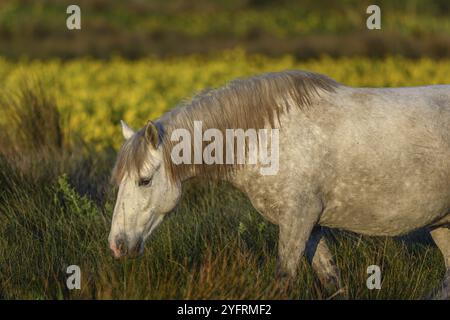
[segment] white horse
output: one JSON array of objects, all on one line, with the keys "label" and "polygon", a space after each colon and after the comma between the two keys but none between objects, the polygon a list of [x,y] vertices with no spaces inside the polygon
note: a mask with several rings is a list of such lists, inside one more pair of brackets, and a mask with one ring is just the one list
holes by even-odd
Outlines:
[{"label": "white horse", "polygon": [[[355,88],[342,85],[323,75],[297,71],[286,71],[235,81],[222,88],[201,93],[190,102],[178,107],[136,132],[122,122],[123,134],[126,140],[119,153],[112,177],[119,186],[109,239],[110,247],[116,257],[142,254],[144,242],[155,228],[179,201],[183,182],[198,175],[227,180],[246,194],[257,211],[279,227],[279,272],[291,277],[295,276],[300,258],[305,252],[324,287],[337,289],[341,286],[338,272],[319,226],[343,229],[367,235],[392,236],[404,234],[420,228],[427,228],[444,257],[447,270],[443,283],[435,297],[446,298],[450,296],[450,120],[450,85],[398,88]],[[204,130],[212,128],[224,133],[226,129],[279,129],[279,169],[275,175],[261,175],[261,164],[243,165],[193,163],[174,164],[170,155],[175,143],[171,138],[174,130],[181,129],[194,133],[194,121],[202,121]]]}]

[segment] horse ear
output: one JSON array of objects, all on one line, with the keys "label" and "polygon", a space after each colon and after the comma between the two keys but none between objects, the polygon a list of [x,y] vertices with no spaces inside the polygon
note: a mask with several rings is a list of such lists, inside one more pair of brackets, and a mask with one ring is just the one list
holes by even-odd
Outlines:
[{"label": "horse ear", "polygon": [[149,120],[146,126],[145,131],[145,136],[146,140],[150,143],[152,147],[156,149],[159,143],[159,134],[158,129],[155,123],[150,120]]},{"label": "horse ear", "polygon": [[132,129],[122,120],[120,120],[123,135],[126,140],[130,139],[134,134],[135,133],[133,129]]}]

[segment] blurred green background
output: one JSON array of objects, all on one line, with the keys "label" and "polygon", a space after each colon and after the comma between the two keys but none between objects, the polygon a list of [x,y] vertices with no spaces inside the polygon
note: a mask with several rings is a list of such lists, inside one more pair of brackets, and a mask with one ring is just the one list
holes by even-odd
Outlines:
[{"label": "blurred green background", "polygon": [[[414,58],[425,56],[437,58],[450,56],[450,0],[401,0],[397,1],[347,0],[342,1],[324,0],[279,1],[257,0],[198,0],[194,1],[176,0],[131,0],[127,1],[103,0],[45,0],[41,1],[19,0],[1,0],[0,5],[0,55],[12,58],[22,57],[37,58],[59,57],[66,58],[85,56],[104,58],[118,55],[131,59],[149,56],[176,56],[197,53],[209,53],[239,47],[250,53],[259,53],[276,56],[288,53],[298,58],[313,58],[321,55],[338,56],[357,56],[383,57],[390,54],[397,54]],[[66,28],[66,7],[71,4],[80,5],[82,16],[82,30],[71,31]],[[366,29],[367,7],[374,3],[381,7],[382,30],[371,30]]]}]

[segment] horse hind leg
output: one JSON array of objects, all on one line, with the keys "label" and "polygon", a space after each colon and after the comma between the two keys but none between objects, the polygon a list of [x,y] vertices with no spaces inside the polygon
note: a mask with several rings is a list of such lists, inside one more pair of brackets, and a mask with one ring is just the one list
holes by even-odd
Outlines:
[{"label": "horse hind leg", "polygon": [[431,298],[434,299],[442,299],[440,300],[450,299],[450,229],[447,227],[440,227],[431,231],[430,233],[435,243],[441,252],[444,258],[446,270],[445,276],[443,281],[440,287],[432,294]]},{"label": "horse hind leg", "polygon": [[333,256],[328,246],[324,235],[320,227],[316,227],[312,232],[309,240],[306,246],[306,251],[305,249],[306,256],[324,289],[335,294],[340,294],[345,292],[345,290],[342,286],[340,272],[334,261]]}]

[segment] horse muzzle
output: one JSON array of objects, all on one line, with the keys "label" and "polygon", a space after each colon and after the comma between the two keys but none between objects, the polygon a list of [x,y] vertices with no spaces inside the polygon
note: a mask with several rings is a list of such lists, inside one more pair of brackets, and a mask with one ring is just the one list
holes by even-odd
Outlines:
[{"label": "horse muzzle", "polygon": [[128,257],[129,258],[135,258],[139,256],[143,253],[143,237],[138,237],[135,241],[131,242],[125,234],[118,234],[114,239],[110,241],[110,248],[114,257],[117,259]]}]

